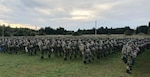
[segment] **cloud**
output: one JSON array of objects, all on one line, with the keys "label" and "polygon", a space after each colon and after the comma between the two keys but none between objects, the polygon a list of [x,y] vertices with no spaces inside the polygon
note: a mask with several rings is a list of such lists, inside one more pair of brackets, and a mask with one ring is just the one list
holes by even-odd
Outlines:
[{"label": "cloud", "polygon": [[92,28],[93,24],[94,21],[98,21],[98,27],[104,26],[113,27],[121,27],[127,25],[134,27],[138,26],[140,24],[144,24],[148,22],[150,17],[149,13],[150,5],[149,6],[150,1],[148,0],[143,1],[143,0],[95,0],[0,0],[0,11],[1,9],[0,16],[0,20],[2,20],[10,24],[18,24],[22,25],[27,24],[35,25],[41,27],[50,26],[55,28],[61,26],[67,29],[72,30],[76,30],[79,28]]},{"label": "cloud", "polygon": [[46,9],[42,8],[42,9],[35,8],[36,11],[43,14],[50,15],[51,13],[51,9]]},{"label": "cloud", "polygon": [[1,14],[2,13],[6,13],[11,12],[13,11],[9,8],[3,5],[0,5]]},{"label": "cloud", "polygon": [[5,26],[9,26],[13,28],[27,28],[35,30],[37,30],[41,28],[38,26],[36,26],[28,24],[21,24],[11,23],[7,21],[1,20],[0,19],[0,24],[1,22],[0,26],[5,25]]},{"label": "cloud", "polygon": [[36,30],[40,29],[40,27],[28,24],[10,24],[10,27],[17,28],[27,28],[31,29]]},{"label": "cloud", "polygon": [[88,10],[75,10],[71,12],[72,19],[75,20],[85,20],[90,18],[94,16],[92,15],[94,15],[92,11]]}]

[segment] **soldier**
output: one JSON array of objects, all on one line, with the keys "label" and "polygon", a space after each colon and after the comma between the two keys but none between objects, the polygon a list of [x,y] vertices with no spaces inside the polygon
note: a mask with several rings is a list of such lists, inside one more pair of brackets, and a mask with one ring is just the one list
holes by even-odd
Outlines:
[{"label": "soldier", "polygon": [[78,52],[77,43],[78,42],[74,40],[72,45],[72,49],[74,58],[77,58]]},{"label": "soldier", "polygon": [[126,73],[131,74],[132,67],[133,59],[134,61],[133,57],[134,53],[133,55],[133,49],[132,48],[133,42],[129,41],[128,43],[127,41],[127,44],[123,46],[122,51],[122,60],[123,60],[126,65],[127,63],[126,72]]},{"label": "soldier", "polygon": [[34,48],[33,41],[32,40],[28,41],[30,42],[28,47],[29,49],[29,53],[28,51],[29,55],[33,55],[33,46]]},{"label": "soldier", "polygon": [[5,42],[1,39],[1,47],[2,51],[0,51],[5,53],[7,48],[7,46]]},{"label": "soldier", "polygon": [[136,43],[131,46],[133,51],[133,60],[132,65],[134,65],[134,62],[136,57],[140,50],[137,44]]},{"label": "soldier", "polygon": [[83,44],[80,44],[79,47],[80,50],[83,56],[82,55],[83,59],[83,63],[91,62],[91,56],[92,56],[90,48],[90,43],[88,42],[83,42]]},{"label": "soldier", "polygon": [[51,51],[49,49],[48,45],[49,43],[47,39],[43,40],[41,41],[43,41],[42,44],[41,49],[42,47],[41,54],[41,59],[44,59],[44,53],[48,53],[48,58],[52,57],[51,56]]},{"label": "soldier", "polygon": [[61,43],[59,39],[58,39],[54,42],[56,42],[56,45],[54,50],[56,50],[54,52],[55,56],[58,56],[56,57],[61,56]]},{"label": "soldier", "polygon": [[85,47],[83,43],[80,43],[79,45],[79,49],[82,54],[83,58],[83,63],[86,63],[85,59],[84,61],[85,57],[84,55],[85,55],[84,51],[85,53]]},{"label": "soldier", "polygon": [[43,48],[42,49],[43,46],[42,45],[43,43],[41,39],[38,43],[38,46],[40,50],[41,54],[41,59],[44,59],[44,55]]}]

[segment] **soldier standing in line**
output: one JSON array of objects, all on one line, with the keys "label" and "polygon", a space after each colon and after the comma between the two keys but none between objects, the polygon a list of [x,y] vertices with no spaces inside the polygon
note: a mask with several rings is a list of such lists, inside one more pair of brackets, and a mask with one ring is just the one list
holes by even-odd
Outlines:
[{"label": "soldier standing in line", "polygon": [[79,49],[82,54],[83,58],[83,63],[86,63],[85,58],[85,45],[82,43],[79,44]]},{"label": "soldier standing in line", "polygon": [[140,50],[137,44],[135,42],[133,45],[132,43],[131,49],[132,47],[132,51],[133,55],[132,53],[133,59],[132,65],[134,65],[135,59]]}]

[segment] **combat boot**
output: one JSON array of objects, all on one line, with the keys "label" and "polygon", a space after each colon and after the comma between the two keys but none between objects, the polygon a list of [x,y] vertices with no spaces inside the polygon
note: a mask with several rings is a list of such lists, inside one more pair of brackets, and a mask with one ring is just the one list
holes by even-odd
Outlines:
[{"label": "combat boot", "polygon": [[84,61],[82,62],[85,64],[88,62]]},{"label": "combat boot", "polygon": [[44,56],[41,56],[41,59],[44,59]]},{"label": "combat boot", "polygon": [[130,70],[126,70],[126,73],[131,74],[131,71]]}]

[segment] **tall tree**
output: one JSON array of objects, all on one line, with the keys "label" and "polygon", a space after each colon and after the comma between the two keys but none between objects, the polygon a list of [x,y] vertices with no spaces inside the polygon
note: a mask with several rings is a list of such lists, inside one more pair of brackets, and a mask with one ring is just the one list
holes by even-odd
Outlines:
[{"label": "tall tree", "polygon": [[141,33],[147,34],[148,32],[148,26],[147,25],[143,25],[136,28],[136,34]]},{"label": "tall tree", "polygon": [[45,29],[44,28],[40,28],[38,32],[39,35],[45,35],[45,30],[44,32]]},{"label": "tall tree", "polygon": [[148,24],[148,28],[147,32],[150,36],[150,21]]},{"label": "tall tree", "polygon": [[147,32],[150,36],[150,27],[148,27],[148,30]]},{"label": "tall tree", "polygon": [[57,34],[66,34],[66,30],[62,27],[60,27],[56,29]]},{"label": "tall tree", "polygon": [[44,32],[49,35],[52,34],[56,34],[54,29],[50,27],[45,27],[45,28]]}]

